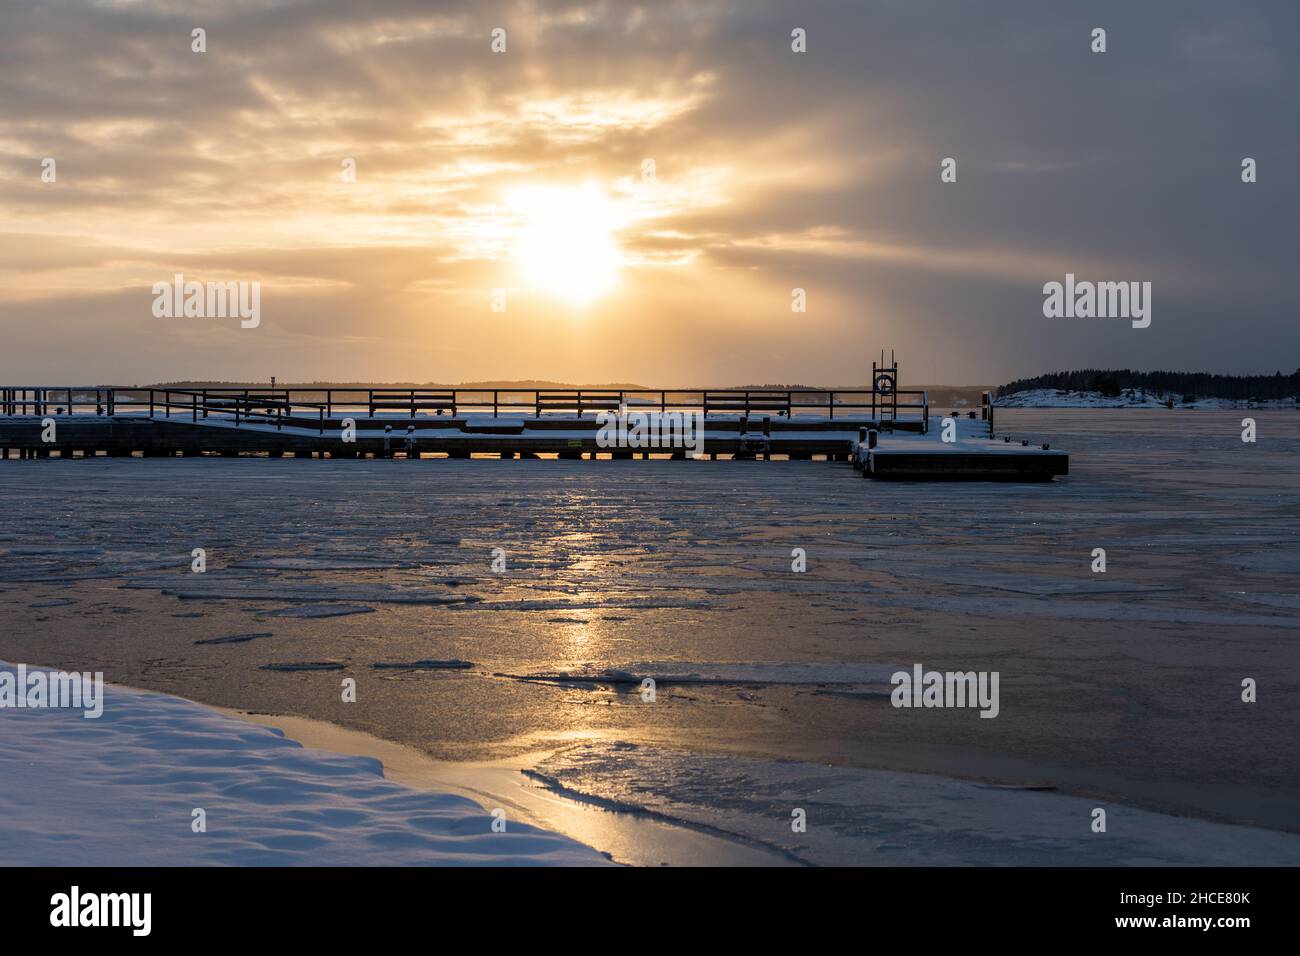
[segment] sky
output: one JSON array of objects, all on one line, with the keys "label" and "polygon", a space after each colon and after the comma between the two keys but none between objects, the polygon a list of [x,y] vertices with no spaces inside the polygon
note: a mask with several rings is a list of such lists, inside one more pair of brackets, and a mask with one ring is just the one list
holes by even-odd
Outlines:
[{"label": "sky", "polygon": [[[1291,373],[1300,363],[1296,284],[1300,5],[1290,2],[929,2],[469,2],[5,0],[0,19],[0,384],[94,385],[186,380],[437,382],[532,379],[659,386],[864,383],[881,348],[896,350],[905,384],[996,384],[1049,370],[1097,367]],[[1070,273],[1082,281],[1151,282],[1151,320],[1045,317],[1043,285]],[[184,281],[259,283],[259,320],[157,314],[155,284]],[[1241,182],[1245,157],[1255,159],[1257,182]],[[943,160],[955,160],[956,182],[942,181]],[[1095,28],[1105,29],[1106,52],[1093,52]]]}]

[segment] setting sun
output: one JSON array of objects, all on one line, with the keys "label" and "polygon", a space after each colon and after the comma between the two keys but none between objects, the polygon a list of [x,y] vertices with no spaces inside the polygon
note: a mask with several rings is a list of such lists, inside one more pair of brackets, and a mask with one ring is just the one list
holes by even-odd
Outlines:
[{"label": "setting sun", "polygon": [[562,299],[574,305],[587,305],[614,289],[622,262],[615,236],[619,221],[608,195],[596,184],[579,186],[541,186],[522,188],[509,195],[510,206],[519,215],[521,224],[514,252],[516,268],[525,288]]}]

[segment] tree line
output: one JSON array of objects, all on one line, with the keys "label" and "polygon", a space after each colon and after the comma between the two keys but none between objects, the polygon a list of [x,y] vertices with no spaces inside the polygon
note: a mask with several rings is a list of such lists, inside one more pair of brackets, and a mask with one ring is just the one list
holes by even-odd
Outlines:
[{"label": "tree line", "polygon": [[1272,375],[1226,375],[1198,372],[1081,369],[1069,371],[1060,371],[1014,381],[998,388],[998,396],[1002,397],[1029,390],[1046,389],[1098,392],[1107,397],[1116,397],[1128,392],[1196,398],[1219,398],[1237,400],[1259,400],[1290,399],[1300,395],[1300,369],[1288,375],[1279,371]]}]

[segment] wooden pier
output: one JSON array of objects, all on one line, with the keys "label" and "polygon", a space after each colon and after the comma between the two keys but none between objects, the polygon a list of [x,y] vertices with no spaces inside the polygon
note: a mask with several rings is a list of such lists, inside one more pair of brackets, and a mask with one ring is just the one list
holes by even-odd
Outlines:
[{"label": "wooden pier", "polygon": [[[415,389],[11,387],[0,388],[0,451],[5,459],[264,455],[269,457],[362,458],[637,458],[865,461],[864,474],[874,477],[1042,477],[1064,473],[1064,455],[1057,452],[1049,470],[1038,455],[1020,454],[1008,448],[995,455],[955,456],[932,436],[928,396],[922,391],[898,390],[890,380],[873,375],[873,388],[858,390],[774,389]],[[600,427],[616,416],[640,416],[692,426],[695,440],[683,444],[611,446]],[[859,453],[869,432],[887,436],[887,446],[902,445],[896,455],[877,448],[870,457]]]}]

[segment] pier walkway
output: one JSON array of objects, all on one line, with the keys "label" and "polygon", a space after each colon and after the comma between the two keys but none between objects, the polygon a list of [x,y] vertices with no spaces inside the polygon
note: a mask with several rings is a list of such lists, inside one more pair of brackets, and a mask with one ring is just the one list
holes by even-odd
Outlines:
[{"label": "pier walkway", "polygon": [[348,458],[500,457],[770,459],[852,461],[871,477],[1045,478],[1067,472],[1065,453],[991,440],[993,407],[987,401],[978,420],[961,420],[959,443],[944,443],[934,434],[926,392],[876,388],[857,390],[775,389],[568,389],[108,387],[0,387],[0,453],[6,458],[240,455]]}]

